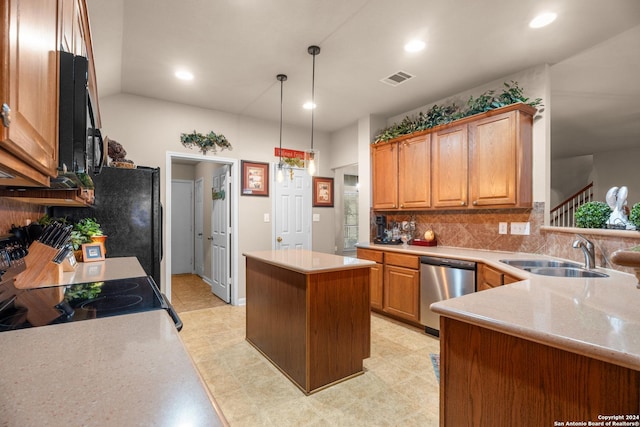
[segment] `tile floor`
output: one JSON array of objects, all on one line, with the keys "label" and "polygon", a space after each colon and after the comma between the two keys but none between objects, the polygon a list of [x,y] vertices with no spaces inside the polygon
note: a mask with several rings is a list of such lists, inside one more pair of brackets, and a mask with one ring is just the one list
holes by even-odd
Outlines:
[{"label": "tile floor", "polygon": [[227,304],[211,292],[211,287],[197,275],[193,274],[178,274],[171,277],[171,302],[175,310],[179,313],[186,311],[222,306]]},{"label": "tile floor", "polygon": [[209,388],[232,426],[433,426],[438,426],[439,389],[429,354],[439,352],[439,342],[419,329],[405,326],[378,315],[372,314],[372,334],[371,357],[364,361],[365,370],[364,374],[308,396],[306,396],[245,340],[245,307],[226,305],[194,310],[185,310],[180,314],[184,327],[180,335]]}]

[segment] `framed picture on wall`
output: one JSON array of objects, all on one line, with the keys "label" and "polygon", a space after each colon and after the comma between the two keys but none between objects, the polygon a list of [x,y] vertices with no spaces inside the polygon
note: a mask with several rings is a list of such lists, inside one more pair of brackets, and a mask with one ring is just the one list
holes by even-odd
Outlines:
[{"label": "framed picture on wall", "polygon": [[242,178],[241,187],[242,195],[257,196],[269,196],[269,164],[267,163],[244,161],[241,162]]},{"label": "framed picture on wall", "polygon": [[313,182],[313,207],[334,207],[334,178],[317,177],[313,177],[312,184]]}]

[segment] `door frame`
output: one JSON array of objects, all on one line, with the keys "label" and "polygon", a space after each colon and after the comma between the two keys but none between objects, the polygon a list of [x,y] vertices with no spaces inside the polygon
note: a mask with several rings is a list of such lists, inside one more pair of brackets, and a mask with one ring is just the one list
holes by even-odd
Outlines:
[{"label": "door frame", "polygon": [[[168,298],[171,299],[171,265],[168,261],[171,257],[171,211],[170,207],[171,195],[171,188],[172,162],[176,159],[182,159],[191,160],[195,162],[210,162],[231,165],[231,183],[235,188],[239,188],[240,182],[239,159],[215,157],[217,158],[208,157],[204,155],[173,152],[167,151],[165,165],[165,203],[169,209],[165,209],[165,220],[163,226],[163,232],[165,244],[165,260],[164,264],[165,282],[165,292]],[[231,266],[231,299],[230,303],[233,305],[239,305],[238,295],[239,273],[238,261],[239,259],[239,238],[238,234],[239,214],[239,208],[238,191],[231,191],[228,196],[231,209],[230,219],[231,223],[231,243],[232,249],[229,253]]]}]

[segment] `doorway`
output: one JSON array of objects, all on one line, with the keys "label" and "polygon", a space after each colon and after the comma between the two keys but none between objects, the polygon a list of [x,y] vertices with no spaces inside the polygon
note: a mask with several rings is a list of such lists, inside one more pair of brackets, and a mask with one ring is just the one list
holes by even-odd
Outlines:
[{"label": "doorway", "polygon": [[172,179],[171,186],[173,196],[171,200],[171,210],[174,214],[171,221],[171,229],[173,233],[173,238],[171,241],[173,255],[170,259],[172,274],[179,274],[192,273],[194,265],[194,243],[193,239],[194,215],[194,190],[193,181],[181,179]]},{"label": "doorway", "polygon": [[[171,183],[174,166],[177,170],[181,164],[194,165],[219,165],[228,167],[229,184],[239,181],[239,171],[238,160],[225,158],[213,158],[195,154],[166,152],[166,173],[165,177],[166,199],[166,205],[171,207],[174,195],[171,189]],[[239,257],[238,250],[238,199],[232,190],[226,194],[229,212],[229,224],[228,231],[230,246],[230,250],[226,251],[225,265],[229,267],[227,271],[228,281],[229,297],[228,301],[233,305],[238,305],[238,291],[236,283],[238,275],[238,261]],[[166,252],[164,256],[165,261],[172,259],[172,242],[174,238],[171,225],[173,213],[171,209],[166,209],[164,226],[165,246]],[[164,290],[167,296],[171,295],[172,267],[170,262],[164,262],[164,268],[165,286]],[[212,191],[205,184],[202,189],[203,205],[211,204]],[[206,225],[212,221],[206,216],[201,221]],[[204,253],[204,257],[206,260],[208,254]],[[206,242],[210,241],[202,239]]]}]

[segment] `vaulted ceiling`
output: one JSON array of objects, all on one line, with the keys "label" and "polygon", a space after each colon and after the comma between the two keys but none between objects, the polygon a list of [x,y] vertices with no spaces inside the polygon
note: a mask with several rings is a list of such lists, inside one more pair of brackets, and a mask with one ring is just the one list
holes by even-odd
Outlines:
[{"label": "vaulted ceiling", "polygon": [[[553,149],[556,157],[597,150],[605,144],[640,144],[640,0],[582,0],[578,1],[542,0],[401,0],[392,2],[384,0],[184,0],[88,0],[100,97],[127,93],[275,121],[280,117],[280,87],[275,75],[282,73],[289,75],[284,85],[284,119],[287,124],[309,127],[310,113],[300,107],[311,95],[312,57],[306,51],[311,44],[322,47],[316,59],[315,128],[328,132],[336,131],[370,114],[390,117],[527,68],[544,63],[552,64],[552,146],[561,139],[581,142],[574,148]],[[527,25],[534,16],[550,9],[559,15],[553,24],[535,31]],[[401,70],[415,77],[394,87],[380,81]],[[413,37],[426,41],[425,50],[407,54],[402,46]],[[174,76],[175,71],[185,68],[195,74],[191,82],[178,81]]]}]

